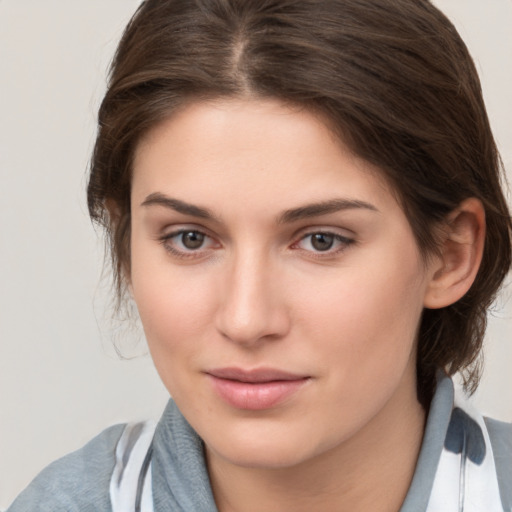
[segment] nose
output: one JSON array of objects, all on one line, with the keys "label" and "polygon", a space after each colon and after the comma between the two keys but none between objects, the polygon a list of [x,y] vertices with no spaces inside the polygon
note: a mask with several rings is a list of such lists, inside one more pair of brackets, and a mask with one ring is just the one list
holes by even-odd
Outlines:
[{"label": "nose", "polygon": [[253,251],[237,256],[231,264],[226,266],[220,293],[216,318],[217,329],[224,337],[236,343],[249,347],[259,346],[264,340],[276,340],[286,335],[290,327],[290,318],[285,299],[285,294],[279,278],[279,272],[266,257]]}]

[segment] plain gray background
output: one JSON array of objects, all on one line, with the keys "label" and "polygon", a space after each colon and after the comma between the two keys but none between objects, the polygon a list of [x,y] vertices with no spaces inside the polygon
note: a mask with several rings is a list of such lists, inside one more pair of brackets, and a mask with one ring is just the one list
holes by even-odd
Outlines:
[{"label": "plain gray background", "polygon": [[[108,282],[101,278],[103,251],[101,238],[91,226],[86,213],[85,198],[86,169],[95,134],[95,114],[105,86],[105,71],[122,30],[139,0],[89,0],[85,2],[58,0],[0,0],[0,455],[0,508],[5,507],[40,469],[56,458],[80,446],[109,424],[159,416],[167,397],[148,356],[121,362],[112,346],[112,339],[123,339],[127,331],[109,321]],[[437,0],[437,4],[455,23],[478,64],[490,117],[507,170],[512,173],[512,0]],[[485,378],[474,400],[481,411],[501,419],[512,421],[512,302],[505,295],[491,321],[486,349],[487,361]],[[128,334],[125,351],[128,355],[145,352],[144,343],[136,344],[137,334]]]}]

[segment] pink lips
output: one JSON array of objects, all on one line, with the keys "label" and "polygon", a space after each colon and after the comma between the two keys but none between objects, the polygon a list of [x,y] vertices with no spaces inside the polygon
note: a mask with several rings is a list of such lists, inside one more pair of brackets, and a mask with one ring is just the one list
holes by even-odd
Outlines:
[{"label": "pink lips", "polygon": [[264,368],[252,370],[244,370],[237,368],[221,368],[206,372],[210,379],[214,389],[227,403],[236,408],[250,410],[261,410],[270,408],[281,403],[301,388],[310,379],[308,377],[268,368]]}]

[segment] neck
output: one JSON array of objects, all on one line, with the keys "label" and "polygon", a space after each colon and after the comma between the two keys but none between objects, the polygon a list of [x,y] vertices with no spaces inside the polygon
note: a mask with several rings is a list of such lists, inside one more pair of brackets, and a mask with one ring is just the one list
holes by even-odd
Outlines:
[{"label": "neck", "polygon": [[206,449],[206,454],[211,483],[219,512],[280,512],[285,509],[300,512],[319,510],[326,512],[355,512],[371,510],[386,512],[395,512],[399,510],[410,485],[421,445],[425,421],[425,412],[417,400],[414,390],[408,387],[397,395],[361,430],[346,442],[325,453],[291,467],[281,468],[254,468],[237,466]]}]

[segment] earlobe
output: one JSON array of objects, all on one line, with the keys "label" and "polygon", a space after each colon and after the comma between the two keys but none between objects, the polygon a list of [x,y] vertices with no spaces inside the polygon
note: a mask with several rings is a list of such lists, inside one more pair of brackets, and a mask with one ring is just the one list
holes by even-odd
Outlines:
[{"label": "earlobe", "polygon": [[442,308],[454,303],[465,295],[471,286],[477,274],[482,258],[485,236],[485,212],[481,201],[475,198],[469,198],[462,202],[447,218],[438,258],[432,263],[430,280],[427,287],[424,302],[424,307],[432,309]]}]

